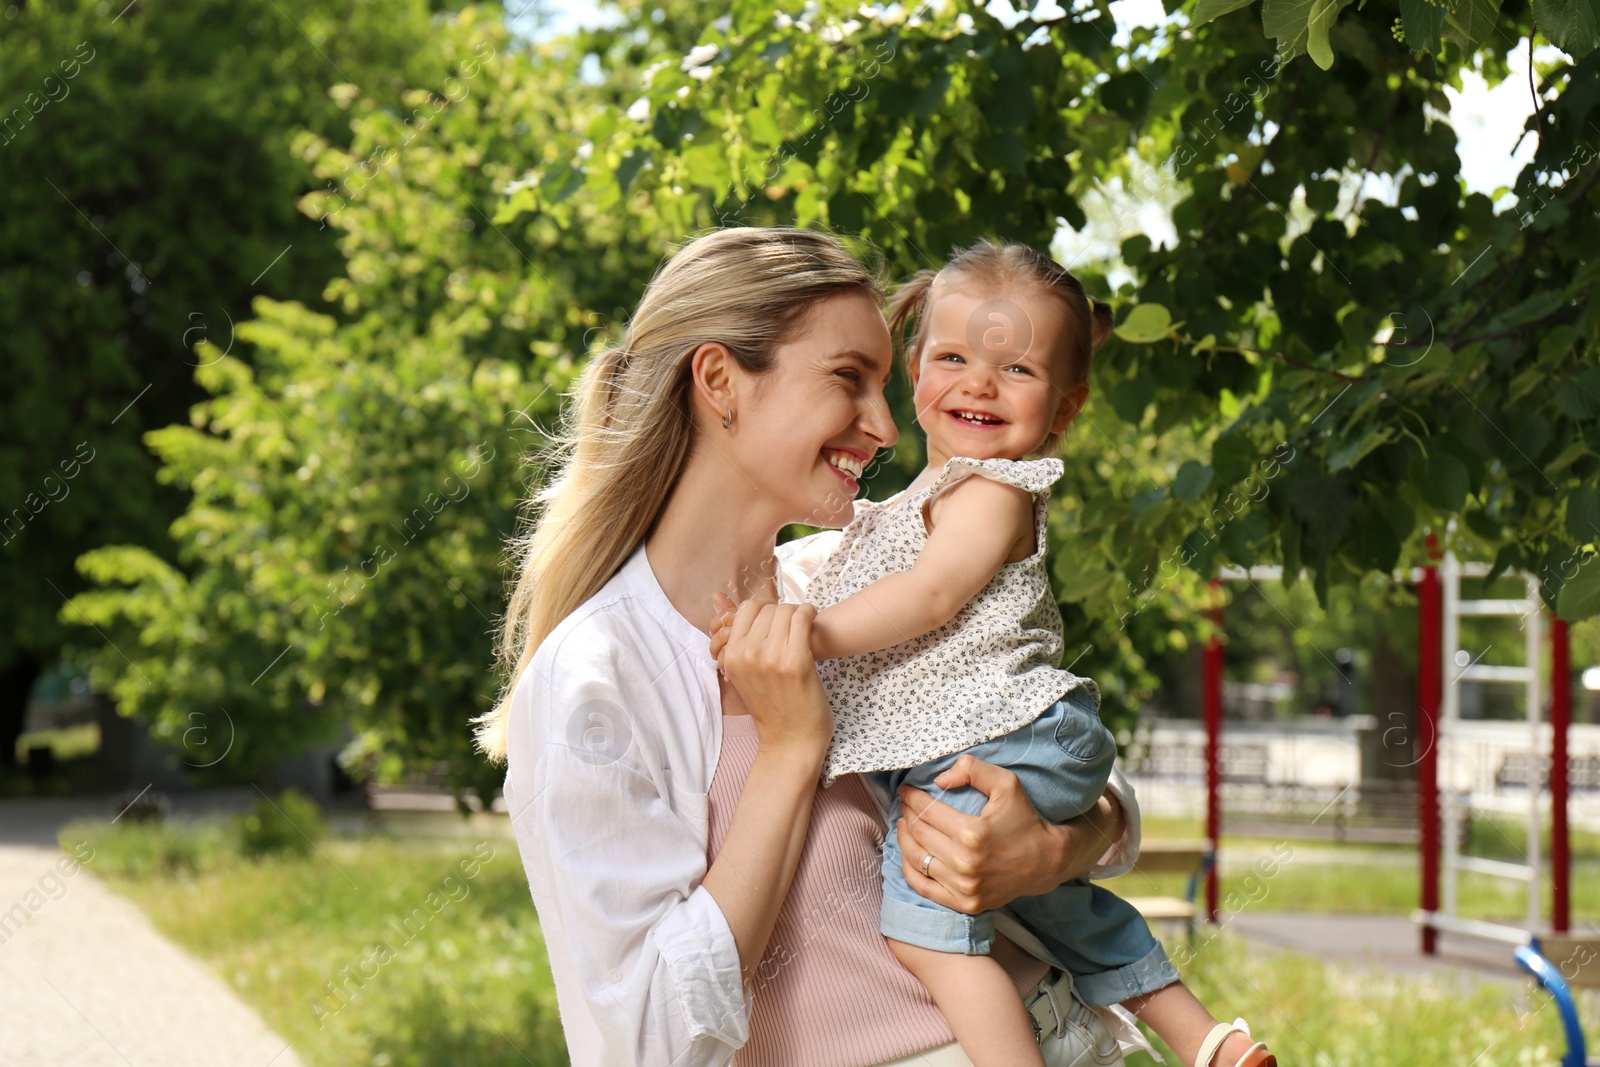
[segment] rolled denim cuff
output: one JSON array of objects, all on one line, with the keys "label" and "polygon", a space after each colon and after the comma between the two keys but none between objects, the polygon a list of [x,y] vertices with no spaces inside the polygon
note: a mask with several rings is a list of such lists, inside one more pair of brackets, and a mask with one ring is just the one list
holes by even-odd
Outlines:
[{"label": "rolled denim cuff", "polygon": [[882,903],[879,931],[888,938],[936,951],[969,955],[990,955],[993,943],[994,921],[991,913],[969,915],[936,905],[921,906],[891,897],[886,893]]},{"label": "rolled denim cuff", "polygon": [[1133,997],[1160,989],[1179,980],[1180,976],[1160,943],[1156,943],[1144,957],[1130,964],[1103,972],[1074,976],[1077,990],[1084,1003],[1093,1006],[1107,1006],[1121,1003]]}]

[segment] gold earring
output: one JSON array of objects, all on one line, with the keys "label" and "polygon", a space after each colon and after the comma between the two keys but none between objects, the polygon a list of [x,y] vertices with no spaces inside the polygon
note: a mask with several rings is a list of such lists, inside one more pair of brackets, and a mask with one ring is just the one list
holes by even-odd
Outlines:
[{"label": "gold earring", "polygon": [[728,405],[727,412],[721,421],[724,429],[730,429],[733,416],[731,405]]}]

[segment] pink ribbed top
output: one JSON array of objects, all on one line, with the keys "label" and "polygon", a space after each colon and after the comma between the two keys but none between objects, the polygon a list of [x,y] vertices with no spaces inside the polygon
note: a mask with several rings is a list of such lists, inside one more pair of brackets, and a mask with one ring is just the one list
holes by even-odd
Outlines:
[{"label": "pink ribbed top", "polygon": [[[893,956],[878,929],[882,887],[879,871],[885,829],[882,814],[858,776],[849,774],[816,794],[810,829],[799,866],[754,980],[750,1040],[734,1055],[734,1067],[868,1067],[952,1042],[952,1034],[928,992]],[[710,822],[709,859],[717,856],[758,748],[751,716],[723,716],[723,742],[709,791]],[[1028,958],[1018,982],[1035,985],[1047,972],[1046,965]]]}]

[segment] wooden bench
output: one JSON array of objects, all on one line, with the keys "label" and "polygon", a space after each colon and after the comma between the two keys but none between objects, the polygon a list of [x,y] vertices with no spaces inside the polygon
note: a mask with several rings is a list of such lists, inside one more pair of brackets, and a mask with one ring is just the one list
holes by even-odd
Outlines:
[{"label": "wooden bench", "polygon": [[1534,949],[1557,969],[1569,986],[1590,989],[1600,988],[1600,939],[1593,935],[1584,936],[1566,933],[1538,935],[1533,942]]},{"label": "wooden bench", "polygon": [[1124,896],[1149,921],[1179,921],[1185,924],[1188,936],[1192,939],[1198,914],[1196,899],[1200,882],[1214,862],[1214,856],[1204,842],[1144,842],[1132,873],[1148,875],[1183,873],[1189,876],[1183,897],[1169,896]]},{"label": "wooden bench", "polygon": [[1600,937],[1552,934],[1535,937],[1532,946],[1520,946],[1514,950],[1515,960],[1535,978],[1556,1003],[1568,1041],[1568,1049],[1561,1061],[1562,1067],[1592,1067],[1600,1062],[1588,1056],[1571,988],[1600,988]]},{"label": "wooden bench", "polygon": [[[1539,788],[1548,788],[1550,760],[1547,756],[1515,751],[1506,753],[1496,774],[1496,788],[1504,788],[1508,786],[1527,787],[1531,781],[1536,781]],[[1600,790],[1600,755],[1568,756],[1568,787],[1571,792]]]},{"label": "wooden bench", "polygon": [[[1206,748],[1202,741],[1183,739],[1152,741],[1147,739],[1130,751],[1127,763],[1127,773],[1165,779],[1204,781],[1207,771]],[[1225,741],[1221,747],[1220,758],[1223,778],[1226,782],[1263,784],[1267,783],[1270,764],[1268,746],[1262,741]]]}]

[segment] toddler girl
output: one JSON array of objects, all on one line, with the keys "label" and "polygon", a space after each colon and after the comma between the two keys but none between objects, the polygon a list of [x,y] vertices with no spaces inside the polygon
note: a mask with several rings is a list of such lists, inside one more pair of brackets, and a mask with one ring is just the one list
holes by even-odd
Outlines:
[{"label": "toddler girl", "polygon": [[[892,308],[892,334],[914,328],[907,354],[918,421],[926,433],[928,465],[906,490],[882,502],[858,501],[837,547],[809,583],[808,598],[820,607],[812,629],[813,652],[837,722],[824,777],[873,771],[892,802],[883,859],[884,895],[880,926],[900,960],[926,985],[973,1064],[1044,1067],[1033,1027],[1006,972],[990,956],[994,913],[969,916],[934,903],[907,886],[895,832],[900,785],[916,786],[971,814],[988,799],[970,787],[942,791],[933,780],[965,753],[1013,771],[1043,818],[1059,823],[1091,809],[1106,788],[1116,745],[1099,718],[1099,691],[1094,681],[1058,668],[1063,628],[1044,565],[1047,499],[1064,466],[1049,454],[1086,399],[1089,358],[1111,332],[1109,306],[1088,300],[1078,280],[1052,260],[1024,246],[982,243],[957,255],[941,272],[923,271],[897,293]],[[1045,895],[1019,898],[1006,909],[1041,940],[1090,1006],[1123,1005],[1148,1023],[1183,1060],[1206,1067],[1262,1067],[1276,1062],[1242,1022],[1219,1024],[1187,989],[1138,911],[1111,892],[1078,878]],[[711,644],[718,656],[726,639],[726,615]],[[927,877],[941,861],[930,854],[918,866]]]}]

